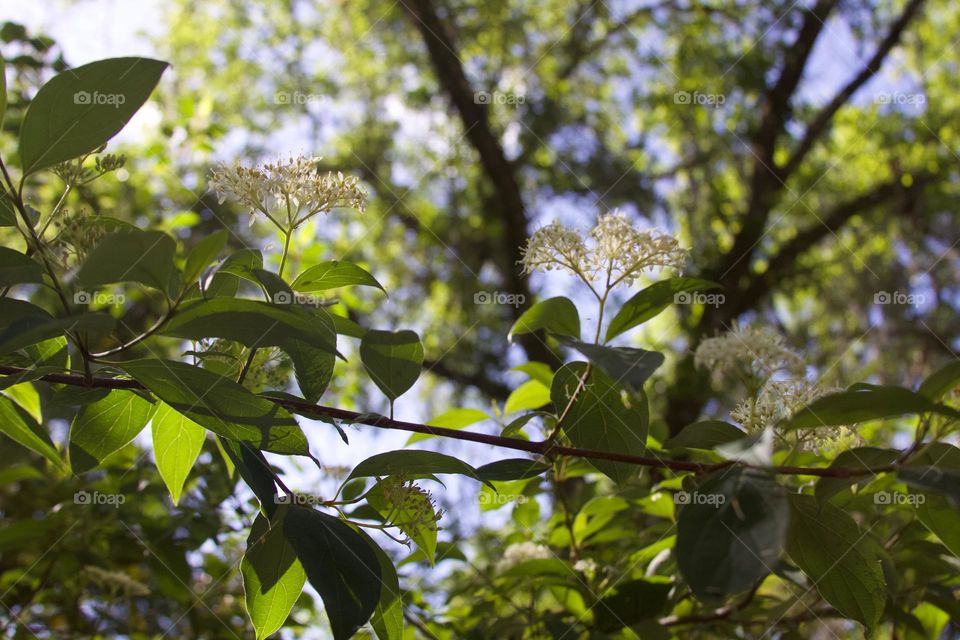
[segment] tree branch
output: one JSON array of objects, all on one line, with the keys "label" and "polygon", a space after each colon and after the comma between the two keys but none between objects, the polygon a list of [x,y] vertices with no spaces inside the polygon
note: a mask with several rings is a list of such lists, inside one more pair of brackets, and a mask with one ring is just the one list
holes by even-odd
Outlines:
[{"label": "tree branch", "polygon": [[[892,472],[898,468],[897,464],[868,468],[776,466],[765,467],[739,462],[704,463],[651,456],[638,456],[609,451],[603,451],[559,445],[551,441],[533,441],[433,426],[392,419],[378,414],[362,413],[285,397],[259,396],[301,416],[337,420],[350,424],[362,424],[378,428],[426,434],[551,457],[567,456],[626,463],[644,467],[703,473],[715,471],[737,464],[768,471],[777,474],[840,478],[850,478]],[[123,378],[89,377],[74,373],[49,373],[36,378],[31,369],[0,364],[0,374],[22,376],[24,382],[39,381],[91,388],[148,390],[136,380]]]},{"label": "tree branch", "polygon": [[826,106],[822,108],[808,127],[796,148],[780,172],[783,181],[794,172],[827,128],[837,112],[865,83],[878,73],[890,51],[897,45],[904,31],[923,4],[925,0],[911,0],[906,6],[900,16],[891,26],[886,36],[881,42],[873,56],[857,75],[842,88]]}]

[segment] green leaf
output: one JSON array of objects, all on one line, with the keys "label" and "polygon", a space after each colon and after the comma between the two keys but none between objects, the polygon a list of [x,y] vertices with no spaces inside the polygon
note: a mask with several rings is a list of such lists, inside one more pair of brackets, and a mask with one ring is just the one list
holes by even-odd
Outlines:
[{"label": "green leaf", "polygon": [[931,493],[922,493],[923,501],[917,500],[916,507],[917,517],[925,527],[939,539],[955,556],[960,557],[960,513],[945,497]]},{"label": "green leaf", "polygon": [[196,366],[180,362],[160,359],[144,359],[124,362],[118,365],[171,407],[207,429],[228,438],[248,443],[255,448],[280,454],[309,455],[308,443],[302,431],[294,419],[285,409],[266,399],[252,393],[232,380]]},{"label": "green leaf", "polygon": [[300,594],[306,581],[306,574],[292,546],[284,534],[285,520],[281,517],[274,523],[259,514],[251,528],[247,544],[247,549],[240,566],[245,595],[246,607],[258,640],[267,638],[282,627]]},{"label": "green leaf", "polygon": [[433,503],[428,495],[415,492],[406,492],[402,501],[391,501],[383,484],[395,481],[388,479],[383,481],[378,481],[365,496],[368,505],[377,511],[385,521],[393,523],[399,529],[423,551],[430,565],[434,566],[437,543],[437,521],[425,518],[418,514],[434,512]]},{"label": "green leaf", "polygon": [[[447,411],[440,415],[432,418],[425,423],[426,425],[451,429],[462,429],[473,424],[490,419],[490,416],[483,411],[472,408],[456,408]],[[411,444],[416,442],[434,437],[429,434],[415,433],[408,439],[407,444]]]},{"label": "green leaf", "polygon": [[[574,446],[589,449],[635,455],[645,455],[649,421],[646,397],[641,394],[629,395],[606,374],[594,367],[587,372],[588,364],[581,362],[574,362],[565,365],[556,372],[551,391],[553,403],[558,413],[570,405],[561,425]],[[637,466],[629,464],[591,459],[589,463],[619,484],[637,475]],[[583,386],[578,390],[585,375]]]},{"label": "green leaf", "polygon": [[0,54],[0,122],[2,122],[7,106],[7,87],[5,74],[6,66],[4,58]]},{"label": "green leaf", "polygon": [[83,263],[77,275],[78,286],[92,287],[119,282],[136,282],[174,296],[181,276],[175,265],[176,243],[168,234],[158,231],[129,230],[112,232],[103,237]]},{"label": "green leaf", "polygon": [[316,348],[301,340],[289,340],[280,347],[289,356],[294,368],[295,377],[304,398],[312,403],[316,403],[325,391],[332,377],[336,359],[335,355],[321,348]]},{"label": "green leaf", "polygon": [[168,64],[161,61],[144,58],[127,57],[102,60],[71,69],[57,75],[43,85],[28,107],[20,131],[19,149],[23,173],[26,175],[94,151],[118,133],[150,95]]},{"label": "green leaf", "polygon": [[224,260],[211,279],[204,293],[206,297],[233,297],[238,293],[240,277],[258,284],[254,269],[263,268],[263,258],[260,251],[251,249],[242,249],[231,254]]},{"label": "green leaf", "polygon": [[605,593],[595,607],[596,624],[601,630],[612,631],[636,624],[659,615],[666,604],[672,585],[668,580],[652,578],[628,580],[617,583],[610,593]]},{"label": "green leaf", "polygon": [[[869,469],[881,467],[894,463],[900,455],[899,451],[874,447],[857,447],[842,452],[836,456],[829,466],[833,468]],[[818,480],[815,489],[815,495],[822,500],[828,499],[840,492],[855,484],[871,482],[873,476],[865,475],[842,478],[824,477]]]},{"label": "green leaf", "polygon": [[51,339],[59,337],[68,332],[85,334],[95,340],[109,333],[113,328],[115,321],[111,316],[103,313],[90,313],[62,318],[54,318],[41,308],[24,301],[10,298],[0,298],[0,354],[6,354]]},{"label": "green leaf", "polygon": [[663,443],[665,449],[680,448],[711,449],[717,446],[739,440],[747,435],[744,431],[729,423],[718,420],[705,420],[686,425],[677,435],[670,438]]},{"label": "green leaf", "polygon": [[676,557],[680,571],[695,595],[703,599],[718,599],[748,590],[775,567],[783,550],[789,516],[789,507],[784,490],[776,484],[772,475],[762,471],[735,466],[718,470],[692,492],[677,494],[687,499],[677,501],[684,505],[680,511],[677,524]]},{"label": "green leaf", "polygon": [[653,318],[675,302],[677,295],[689,292],[721,288],[718,283],[692,278],[672,278],[667,280],[657,282],[642,290],[625,303],[611,321],[606,332],[605,341],[609,341],[619,335]]},{"label": "green leaf", "polygon": [[950,363],[929,376],[921,385],[917,392],[932,401],[938,401],[946,394],[956,388],[960,383],[960,360]]},{"label": "green leaf", "polygon": [[365,369],[372,380],[392,402],[412,387],[419,377],[424,355],[423,348],[416,333],[408,330],[394,332],[372,330],[365,333],[360,343],[360,357]]},{"label": "green leaf", "polygon": [[221,230],[207,236],[198,242],[189,252],[186,259],[183,274],[183,283],[190,284],[196,282],[207,268],[211,265],[219,254],[226,246],[228,235],[227,230]]},{"label": "green leaf", "polygon": [[412,450],[396,450],[375,455],[359,463],[350,474],[347,480],[363,477],[379,477],[397,475],[402,475],[408,479],[412,479],[429,476],[435,474],[459,474],[480,480],[477,471],[472,466],[454,457],[430,451]]},{"label": "green leaf", "polygon": [[83,407],[73,420],[70,431],[69,456],[71,467],[76,473],[86,472],[100,465],[106,458],[131,442],[146,425],[156,408],[154,404],[132,391],[120,390],[113,390],[106,397]]},{"label": "green leaf", "polygon": [[545,385],[540,381],[531,379],[525,382],[519,387],[511,392],[506,401],[504,408],[504,415],[508,415],[515,412],[540,408],[549,403],[551,399],[550,394],[550,388]]},{"label": "green leaf", "polygon": [[241,477],[260,502],[261,510],[272,519],[282,501],[278,496],[276,479],[272,468],[262,452],[243,442],[226,438],[218,435],[216,441],[231,470],[236,469]]},{"label": "green leaf", "polygon": [[822,502],[811,496],[798,494],[790,496],[791,521],[788,533],[786,549],[790,557],[810,579],[822,597],[846,617],[860,621],[869,629],[875,628],[881,617],[886,600],[885,580],[881,564],[881,550],[847,513],[827,502]]},{"label": "green leaf", "polygon": [[502,482],[533,478],[544,473],[549,470],[552,466],[532,460],[521,458],[499,460],[482,466],[476,469],[477,474],[480,479],[487,482],[492,481]]},{"label": "green leaf", "polygon": [[187,304],[170,320],[161,332],[165,335],[195,340],[214,337],[238,342],[250,348],[282,346],[295,339],[332,354],[336,353],[336,334],[327,312],[317,309],[310,312],[295,305],[278,305],[252,300],[220,297],[204,300],[197,300]]},{"label": "green leaf", "polygon": [[531,379],[539,381],[549,388],[552,383],[554,373],[550,366],[542,362],[531,361],[512,367],[509,371],[517,371],[527,374]]},{"label": "green leaf", "polygon": [[56,468],[61,469],[65,467],[60,455],[49,436],[31,416],[7,397],[0,396],[0,432],[25,447],[41,455],[53,464]]},{"label": "green leaf", "polygon": [[201,450],[207,431],[201,426],[175,410],[161,400],[152,421],[152,436],[156,465],[161,476],[169,491],[174,505],[178,504],[185,481]]},{"label": "green leaf", "polygon": [[22,253],[6,247],[0,247],[0,286],[6,287],[17,284],[32,283],[42,283],[44,271],[41,265]]},{"label": "green leaf", "polygon": [[911,465],[898,467],[897,474],[898,479],[916,489],[923,491],[930,491],[942,494],[955,509],[960,509],[960,470],[943,468],[939,466],[915,466]]},{"label": "green leaf", "polygon": [[558,336],[566,336],[578,340],[580,336],[580,321],[578,312],[573,302],[565,297],[560,296],[547,299],[537,303],[525,311],[517,320],[508,333],[508,340],[512,340],[514,336],[531,333],[541,329]]},{"label": "green leaf", "polygon": [[814,428],[824,426],[847,425],[910,414],[919,414],[932,412],[956,418],[960,417],[960,412],[932,401],[919,393],[895,386],[869,386],[828,395],[817,399],[796,413],[786,422],[785,429]]},{"label": "green leaf", "polygon": [[339,519],[320,512],[294,505],[287,511],[284,521],[284,534],[294,549],[311,584],[322,598],[335,640],[347,640],[370,619],[380,601],[381,591],[381,576],[380,561],[365,538]]},{"label": "green leaf", "polygon": [[348,286],[365,286],[374,287],[386,292],[382,285],[368,272],[357,265],[347,261],[328,261],[320,263],[309,268],[298,276],[291,285],[294,290],[305,292],[318,292]]},{"label": "green leaf", "polygon": [[361,534],[374,551],[380,563],[381,577],[381,589],[380,600],[371,620],[371,624],[379,640],[403,640],[403,614],[400,585],[396,569],[389,557],[369,536],[361,532]]},{"label": "green leaf", "polygon": [[640,391],[646,381],[658,367],[662,365],[665,359],[662,353],[637,348],[600,346],[573,340],[562,340],[565,344],[577,350],[588,358],[593,364],[601,369],[612,378],[617,384],[621,384],[635,392]]}]

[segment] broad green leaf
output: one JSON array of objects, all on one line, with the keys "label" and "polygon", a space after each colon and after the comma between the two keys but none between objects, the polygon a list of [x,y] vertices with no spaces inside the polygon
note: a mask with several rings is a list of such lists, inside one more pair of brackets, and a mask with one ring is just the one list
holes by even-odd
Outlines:
[{"label": "broad green leaf", "polygon": [[278,494],[275,475],[269,463],[261,451],[244,442],[217,436],[216,440],[221,452],[232,469],[236,469],[240,476],[260,502],[261,510],[269,518],[273,518],[278,508],[283,501]]},{"label": "broad green leaf", "polygon": [[412,387],[419,377],[424,355],[423,348],[416,333],[408,330],[392,332],[371,330],[365,333],[360,343],[360,355],[363,365],[371,379],[392,402]]},{"label": "broad green leaf", "polygon": [[580,321],[578,312],[573,302],[567,298],[560,296],[541,301],[526,310],[517,320],[508,333],[508,340],[512,340],[513,336],[531,333],[541,329],[558,336],[566,336],[578,340],[580,336]]},{"label": "broad green leaf", "polygon": [[783,550],[789,518],[789,508],[785,491],[776,484],[772,475],[763,471],[734,466],[718,470],[693,491],[677,494],[677,502],[681,504],[677,524],[676,556],[679,570],[696,596],[705,599],[719,599],[748,590],[775,567]]},{"label": "broad green leaf", "polygon": [[923,491],[931,491],[943,495],[951,506],[960,510],[960,469],[950,469],[939,466],[901,466],[897,471],[897,478],[915,489]]},{"label": "broad green leaf", "polygon": [[521,364],[511,368],[510,371],[517,371],[527,374],[531,379],[539,381],[548,387],[552,384],[554,373],[550,366],[544,363],[532,361]]},{"label": "broad green leaf", "polygon": [[174,505],[178,504],[185,481],[202,448],[207,431],[201,426],[175,410],[161,400],[152,420],[152,438],[157,468],[169,491]]},{"label": "broad green leaf", "polygon": [[628,330],[640,325],[658,315],[669,306],[675,303],[678,294],[720,288],[718,283],[692,278],[672,278],[667,280],[657,282],[642,290],[625,303],[611,321],[607,329],[605,341],[609,341]]},{"label": "broad green leaf", "polygon": [[0,227],[16,227],[19,215],[14,205],[8,197],[6,188],[0,184]]},{"label": "broad green leaf", "polygon": [[[836,456],[829,467],[844,468],[867,469],[882,467],[894,463],[900,455],[899,451],[874,447],[858,447],[842,452]],[[815,495],[819,498],[825,500],[855,484],[864,484],[873,480],[874,476],[865,475],[843,478],[823,477],[818,480],[815,489]]]},{"label": "broad green leaf", "polygon": [[281,346],[295,339],[330,353],[336,353],[336,335],[328,314],[320,309],[309,311],[295,305],[279,305],[245,299],[218,297],[205,300],[197,300],[184,305],[166,325],[161,334],[194,340],[215,337],[238,342],[250,348]]},{"label": "broad green leaf", "polygon": [[846,512],[826,502],[821,502],[810,495],[791,495],[791,520],[787,538],[786,550],[792,560],[807,575],[822,597],[843,615],[861,622],[869,629],[875,628],[881,618],[886,600],[885,580],[881,564],[881,550]]},{"label": "broad green leaf", "polygon": [[24,383],[13,385],[3,390],[3,395],[11,399],[30,415],[37,422],[41,424],[43,420],[40,396],[35,385],[25,381]]},{"label": "broad green leaf", "polygon": [[942,543],[956,556],[960,558],[960,511],[943,496],[932,493],[921,493],[922,501],[918,500],[916,506],[917,517],[928,530],[939,538]]},{"label": "broad green leaf", "polygon": [[397,572],[390,557],[366,534],[362,533],[368,544],[374,551],[380,563],[381,577],[381,589],[380,600],[371,620],[371,624],[379,640],[403,640],[403,632],[404,628],[401,592]]},{"label": "broad green leaf", "polygon": [[[560,415],[569,404],[569,408],[560,425],[574,446],[589,449],[635,455],[645,455],[649,422],[649,415],[645,396],[641,394],[628,394],[605,373],[594,367],[588,371],[588,364],[581,362],[573,362],[564,366],[556,372],[551,391],[554,407]],[[638,467],[630,464],[591,459],[589,463],[619,484],[638,474]],[[586,377],[581,388],[581,379]]]},{"label": "broad green leaf", "polygon": [[65,466],[57,450],[49,436],[31,416],[9,398],[0,395],[0,432],[21,445],[41,455],[59,469]]},{"label": "broad green leaf", "polygon": [[648,578],[620,581],[598,601],[594,608],[596,624],[601,630],[612,631],[626,627],[631,627],[636,624],[659,615],[666,604],[668,596],[673,586],[667,579]]},{"label": "broad green leaf", "polygon": [[[447,411],[440,415],[433,417],[425,423],[426,425],[451,429],[462,429],[473,424],[490,419],[490,416],[481,410],[472,408],[456,408]],[[411,444],[416,442],[434,437],[429,434],[415,433],[408,439],[407,444]]]},{"label": "broad green leaf", "polygon": [[284,534],[285,521],[280,517],[273,523],[262,515],[258,515],[251,529],[247,544],[247,549],[240,566],[245,595],[246,607],[258,640],[267,638],[282,627],[300,594],[306,581],[306,574],[292,546]]},{"label": "broad green leaf", "polygon": [[41,87],[27,109],[20,131],[19,149],[22,169],[25,175],[92,152],[105,143],[121,130],[147,99],[159,81],[161,74],[169,65],[165,62],[144,58],[127,57],[101,60],[71,69],[57,75]]},{"label": "broad green leaf", "polygon": [[932,401],[938,401],[945,395],[960,385],[960,359],[950,363],[929,376],[921,385],[917,392]]},{"label": "broad green leaf", "polygon": [[355,338],[362,338],[367,331],[366,329],[348,318],[334,314],[329,315],[333,322],[337,334],[344,335]]},{"label": "broad green leaf", "polygon": [[542,407],[550,402],[550,388],[545,385],[540,381],[531,379],[525,382],[519,387],[511,392],[506,401],[504,408],[504,415],[508,415],[515,412],[520,411],[536,409]]},{"label": "broad green leaf", "polygon": [[869,386],[828,395],[817,399],[796,413],[785,424],[786,429],[814,428],[824,426],[847,425],[905,415],[932,412],[956,418],[960,416],[960,412],[932,401],[923,395],[900,387],[892,386]]},{"label": "broad green leaf", "polygon": [[207,429],[225,437],[248,443],[255,448],[280,454],[309,455],[308,444],[303,432],[289,412],[270,401],[254,394],[232,380],[195,366],[181,362],[158,359],[145,359],[124,362],[119,366],[171,407]]},{"label": "broad green leaf", "polygon": [[380,601],[381,591],[381,577],[380,560],[365,538],[338,518],[313,510],[294,505],[289,508],[284,519],[284,534],[294,549],[311,584],[322,598],[335,640],[349,640],[358,629],[369,621]]},{"label": "broad green leaf", "polygon": [[229,233],[225,230],[220,230],[209,235],[202,239],[191,249],[187,256],[183,272],[183,283],[190,284],[196,282],[207,268],[211,265],[226,245]]},{"label": "broad green leaf", "polygon": [[263,267],[263,258],[260,251],[251,249],[241,249],[229,255],[221,264],[210,280],[204,291],[204,297],[234,297],[239,290],[240,278],[253,282],[258,283],[253,270]]},{"label": "broad green leaf", "polygon": [[41,265],[22,253],[9,248],[0,246],[0,286],[5,287],[17,284],[32,283],[42,283],[44,271]]},{"label": "broad green leaf", "polygon": [[69,457],[71,468],[78,473],[86,472],[100,465],[106,458],[131,442],[146,425],[156,408],[155,404],[143,398],[135,392],[117,389],[112,391],[105,397],[82,408],[71,424],[69,441]]},{"label": "broad green leaf", "polygon": [[6,64],[4,58],[0,55],[0,122],[2,122],[7,106],[7,88],[5,72],[6,70]]},{"label": "broad green leaf", "polygon": [[496,461],[482,466],[476,469],[477,474],[480,479],[486,481],[510,481],[533,478],[544,473],[550,469],[549,465],[533,460],[521,458],[513,458]]},{"label": "broad green leaf", "polygon": [[68,332],[81,334],[96,339],[110,333],[116,321],[110,316],[103,313],[90,313],[62,318],[54,318],[44,310],[27,302],[10,298],[0,298],[0,354],[6,354],[53,338],[57,338]]},{"label": "broad green leaf", "polygon": [[747,435],[744,431],[729,423],[718,420],[705,420],[686,425],[677,435],[670,438],[663,443],[665,449],[678,448],[712,449],[716,446],[739,440]]},{"label": "broad green leaf", "polygon": [[382,286],[369,272],[355,264],[347,261],[326,261],[308,268],[295,279],[291,286],[295,291],[310,292],[318,292],[348,286],[365,286],[374,287],[386,292]]},{"label": "broad green leaf", "polygon": [[280,347],[289,356],[294,368],[295,377],[304,398],[312,403],[317,402],[327,388],[332,377],[335,364],[336,356],[328,351],[313,346],[301,340],[288,340]]},{"label": "broad green leaf", "polygon": [[579,351],[614,380],[616,384],[622,385],[633,391],[640,391],[646,381],[658,367],[662,365],[665,359],[662,353],[637,348],[625,347],[613,347],[599,346],[574,340],[563,340],[565,344]]},{"label": "broad green leaf", "polygon": [[424,552],[431,567],[435,561],[437,541],[437,521],[423,516],[427,513],[434,513],[434,506],[429,496],[418,492],[405,492],[402,500],[391,500],[390,487],[397,482],[389,478],[377,482],[365,496],[368,505],[377,511],[385,521],[392,523],[398,528]]},{"label": "broad green leaf", "polygon": [[123,282],[135,282],[174,295],[181,276],[175,265],[176,243],[168,234],[158,231],[133,230],[112,232],[103,237],[83,263],[77,275],[78,287],[96,287],[102,285]]},{"label": "broad green leaf", "polygon": [[472,466],[454,457],[430,451],[412,450],[398,450],[374,455],[359,463],[350,474],[347,480],[363,477],[379,477],[397,475],[401,475],[408,479],[412,479],[437,474],[459,474],[480,480],[477,471]]}]

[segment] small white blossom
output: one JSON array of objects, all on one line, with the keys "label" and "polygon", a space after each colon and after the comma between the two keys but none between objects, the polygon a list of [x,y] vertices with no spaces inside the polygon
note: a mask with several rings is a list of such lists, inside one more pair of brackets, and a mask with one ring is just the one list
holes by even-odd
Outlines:
[{"label": "small white blossom", "polygon": [[572,568],[576,571],[587,575],[591,575],[597,571],[597,565],[595,561],[591,559],[583,559],[577,561]]},{"label": "small white blossom", "polygon": [[498,561],[496,568],[498,573],[504,572],[517,565],[530,560],[550,559],[553,555],[549,548],[543,545],[533,542],[527,542],[510,544],[504,551],[502,558]]},{"label": "small white blossom", "polygon": [[611,284],[625,283],[629,285],[644,271],[656,268],[669,268],[680,272],[684,268],[688,254],[674,237],[656,229],[641,230],[634,228],[624,213],[616,210],[599,217],[596,225],[585,238],[580,232],[566,228],[557,220],[535,232],[522,249],[521,263],[525,274],[540,271],[563,270],[592,282],[601,276]]},{"label": "small white blossom", "polygon": [[715,382],[721,381],[725,375],[732,374],[740,377],[744,382],[758,387],[775,373],[782,371],[797,376],[802,376],[805,371],[805,364],[801,356],[788,347],[784,337],[768,328],[751,326],[743,327],[735,324],[731,330],[719,336],[703,340],[697,348],[694,357],[697,368],[709,370],[713,375]]},{"label": "small white blossom", "polygon": [[251,209],[255,215],[258,211],[269,216],[279,210],[287,211],[287,222],[299,224],[318,213],[326,213],[337,207],[351,207],[363,212],[365,208],[366,192],[356,177],[330,172],[323,174],[317,168],[320,158],[299,156],[254,167],[243,167],[239,163],[231,167],[223,164],[212,172],[209,187],[216,192],[221,203],[228,198],[235,200]]}]

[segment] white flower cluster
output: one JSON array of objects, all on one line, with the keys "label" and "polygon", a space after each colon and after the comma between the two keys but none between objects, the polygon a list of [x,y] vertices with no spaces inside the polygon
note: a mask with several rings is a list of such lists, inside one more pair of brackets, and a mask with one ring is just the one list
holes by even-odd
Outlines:
[{"label": "white flower cluster", "polygon": [[[806,366],[801,357],[788,347],[784,337],[767,328],[734,326],[732,330],[720,336],[702,341],[695,354],[696,367],[709,369],[717,378],[732,373],[738,375],[747,387],[751,396],[734,406],[729,416],[749,431],[758,432],[770,427],[779,441],[794,445],[803,450],[823,453],[828,450],[839,451],[856,445],[860,439],[854,431],[845,426],[784,432],[776,427],[783,421],[818,398],[837,390],[812,384],[806,378]],[[788,377],[774,378],[776,373],[785,373]]]},{"label": "white flower cluster", "polygon": [[250,208],[255,213],[259,212],[269,216],[279,208],[286,210],[289,224],[298,224],[319,213],[326,213],[337,207],[351,207],[363,212],[365,208],[366,193],[358,178],[331,172],[323,174],[317,168],[320,158],[299,156],[254,167],[220,165],[212,174],[209,183],[210,188],[216,192],[221,203],[228,198],[235,200]]},{"label": "white flower cluster", "polygon": [[496,569],[498,573],[504,572],[515,566],[527,561],[534,560],[550,559],[554,555],[548,547],[534,542],[526,541],[524,542],[512,544],[506,547],[501,558],[496,565]]},{"label": "white flower cluster", "polygon": [[522,249],[521,262],[525,275],[536,271],[566,270],[591,282],[601,275],[613,286],[622,282],[630,285],[645,269],[666,268],[683,271],[689,254],[674,237],[656,229],[640,230],[633,227],[625,213],[615,210],[599,217],[596,225],[585,238],[579,231],[566,228],[557,220],[535,232]]},{"label": "white flower cluster", "polygon": [[797,376],[803,376],[805,372],[805,364],[802,358],[786,344],[784,337],[768,328],[752,326],[742,327],[735,323],[731,330],[719,336],[703,340],[695,350],[695,365],[699,368],[709,370],[717,383],[729,374],[736,375],[749,385],[753,382],[757,382],[757,387],[775,373],[781,371]]},{"label": "white flower cluster", "polygon": [[108,590],[112,595],[139,596],[148,596],[151,592],[147,586],[122,572],[105,570],[99,567],[87,565],[83,568],[82,572],[86,579],[99,587]]}]

